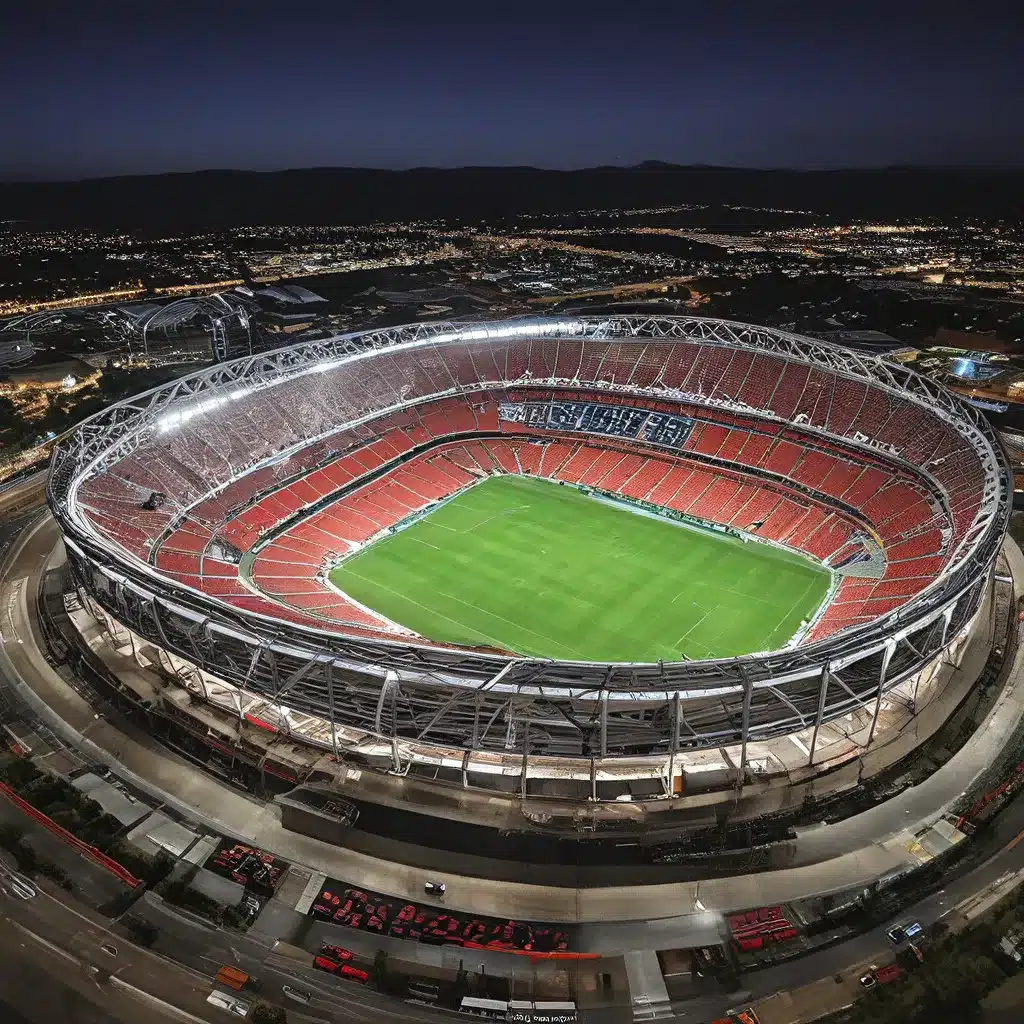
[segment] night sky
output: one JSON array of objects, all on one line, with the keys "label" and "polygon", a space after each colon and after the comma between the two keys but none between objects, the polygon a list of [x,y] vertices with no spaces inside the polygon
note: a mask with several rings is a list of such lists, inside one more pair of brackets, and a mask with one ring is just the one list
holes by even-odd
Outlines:
[{"label": "night sky", "polygon": [[1024,15],[1008,16],[1016,5],[820,0],[816,3],[752,2],[513,0],[468,3],[386,0],[367,5],[315,0],[229,3],[50,0],[8,5],[0,70],[0,178],[44,180],[213,168],[271,169],[328,165],[396,168],[477,164],[570,168],[651,160],[756,167],[852,167],[896,164],[1024,167]]}]

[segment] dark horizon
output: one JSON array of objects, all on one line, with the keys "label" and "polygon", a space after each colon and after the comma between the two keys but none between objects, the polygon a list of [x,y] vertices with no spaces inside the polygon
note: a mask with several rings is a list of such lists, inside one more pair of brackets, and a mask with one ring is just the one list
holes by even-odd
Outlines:
[{"label": "dark horizon", "polygon": [[220,229],[257,224],[361,224],[446,218],[464,222],[598,209],[636,209],[665,206],[801,210],[838,218],[976,217],[1019,220],[1024,170],[924,169],[763,170],[655,164],[632,168],[599,168],[565,171],[524,168],[421,169],[400,171],[350,168],[316,168],[269,172],[220,170],[86,179],[75,182],[0,183],[0,220],[27,220],[38,226],[80,226],[168,231]]},{"label": "dark horizon", "polygon": [[109,181],[166,179],[173,178],[239,175],[265,177],[313,173],[345,173],[391,175],[411,175],[419,173],[444,174],[464,172],[525,173],[572,175],[607,171],[623,173],[650,171],[739,173],[753,175],[869,175],[909,173],[928,175],[958,174],[1010,176],[1024,175],[1024,165],[928,164],[901,163],[854,166],[825,166],[819,167],[722,165],[705,163],[680,164],[650,158],[635,164],[604,164],[574,167],[547,167],[535,164],[470,164],[454,166],[420,165],[401,168],[332,164],[256,169],[226,166],[215,166],[184,170],[133,172],[93,175],[76,178],[11,178],[0,176],[0,186],[70,186]]},{"label": "dark horizon", "polygon": [[429,9],[406,0],[360,8],[309,0],[295,10],[256,0],[243,7],[211,0],[144,6],[111,0],[94,9],[64,0],[21,6],[9,20],[10,47],[0,68],[0,87],[9,100],[0,111],[0,133],[9,143],[0,157],[0,180],[61,181],[224,168],[268,172],[292,168],[533,167],[553,170],[634,166],[648,159],[683,166],[808,169],[891,167],[1024,168],[1024,135],[1012,127],[1019,122],[1024,23],[995,10],[974,18],[915,0],[897,4],[866,0],[852,8],[825,9],[806,0],[783,0],[773,5],[742,0],[726,5],[641,5],[626,12],[610,0],[521,1],[514,9],[485,10],[464,0],[445,0]]}]

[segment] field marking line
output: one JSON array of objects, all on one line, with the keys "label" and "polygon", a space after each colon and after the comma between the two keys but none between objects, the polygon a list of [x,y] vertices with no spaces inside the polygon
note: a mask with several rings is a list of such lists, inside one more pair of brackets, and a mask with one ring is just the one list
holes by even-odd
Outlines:
[{"label": "field marking line", "polygon": [[[464,631],[468,631],[486,639],[503,649],[511,649],[507,643],[476,628],[465,622],[453,618],[412,598],[405,594],[377,581],[372,580],[352,570],[348,571],[372,586],[378,587],[424,610],[449,622]],[[516,629],[540,638],[555,646],[571,653],[581,660],[585,660],[583,655],[575,649],[559,642],[550,637],[458,598],[439,590],[434,590],[436,594],[471,608],[485,615],[501,620]]]},{"label": "field marking line", "polygon": [[[372,580],[348,568],[347,571],[372,586],[385,590],[399,598],[443,619],[464,630],[471,629],[467,625],[423,604],[408,596],[378,581]],[[471,630],[471,631],[503,648],[503,642],[479,630]]]},{"label": "field marking line", "polygon": [[464,531],[466,533],[470,533],[482,526],[494,520],[504,516],[511,515],[517,512],[533,507],[529,505],[524,505],[502,510],[475,524]]},{"label": "field marking line", "polygon": [[720,593],[729,593],[744,600],[754,601],[772,606],[777,606],[777,602],[754,595],[749,595],[741,591],[736,590],[731,587],[721,586],[709,581],[691,580],[688,584],[704,587],[709,587]]},{"label": "field marking line", "polygon": [[444,550],[435,545],[414,536],[410,536],[408,539],[415,542],[431,548],[437,551],[441,552]]},{"label": "field marking line", "polygon": [[[484,615],[500,620],[515,629],[527,633],[570,653],[584,661],[586,657],[576,649],[540,632],[508,619],[495,612],[490,611],[436,588],[435,593]],[[461,629],[476,633],[502,647],[507,643],[482,631],[463,621],[457,620],[410,597],[406,594],[366,577],[349,568],[348,571],[372,586],[378,586],[399,598],[407,601],[428,612],[437,615]]]},{"label": "field marking line", "polygon": [[567,645],[560,643],[552,638],[506,618],[494,612],[489,611],[471,603],[439,590],[435,593],[470,608],[483,614],[500,620],[516,629],[523,631],[540,638],[575,655],[582,660],[585,660],[584,656],[577,650]]},{"label": "field marking line", "polygon": [[770,645],[774,643],[775,636],[782,627],[786,621],[793,613],[811,590],[815,581],[812,580],[793,603],[789,610],[778,622],[776,626],[768,636],[765,642]]},{"label": "field marking line", "polygon": [[[681,643],[689,637],[691,633],[709,617],[713,611],[719,610],[719,606],[710,609],[695,623],[691,626],[689,630],[681,636],[674,646],[677,650]],[[698,646],[704,646],[702,645],[698,644]]]},{"label": "field marking line", "polygon": [[428,517],[413,525],[419,526],[420,525],[432,525],[456,534],[460,534],[464,531],[462,531],[439,522],[431,522],[430,517]]}]

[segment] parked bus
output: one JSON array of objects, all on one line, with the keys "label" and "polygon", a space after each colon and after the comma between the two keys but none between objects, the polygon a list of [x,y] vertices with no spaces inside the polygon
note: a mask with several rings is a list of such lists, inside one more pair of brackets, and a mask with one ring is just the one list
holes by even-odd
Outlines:
[{"label": "parked bus", "polygon": [[475,997],[463,997],[460,1008],[463,1012],[470,1013],[496,1020],[506,1021],[508,1016],[509,1002]]}]

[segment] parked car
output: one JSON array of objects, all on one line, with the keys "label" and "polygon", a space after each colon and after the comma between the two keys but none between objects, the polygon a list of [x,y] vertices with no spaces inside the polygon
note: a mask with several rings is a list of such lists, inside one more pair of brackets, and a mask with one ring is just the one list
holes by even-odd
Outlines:
[{"label": "parked car", "polygon": [[886,933],[888,938],[893,944],[898,946],[908,939],[913,938],[921,934],[923,930],[921,925],[917,921],[891,927]]},{"label": "parked car", "polygon": [[874,973],[874,977],[878,984],[887,984],[896,980],[904,974],[903,970],[897,964],[890,964],[878,969]]},{"label": "parked car", "polygon": [[351,960],[354,954],[350,950],[330,944],[323,943],[320,950],[321,955],[328,957],[340,963]]},{"label": "parked car", "polygon": [[446,885],[444,882],[430,881],[425,882],[425,893],[432,896],[443,897],[446,892]]}]

